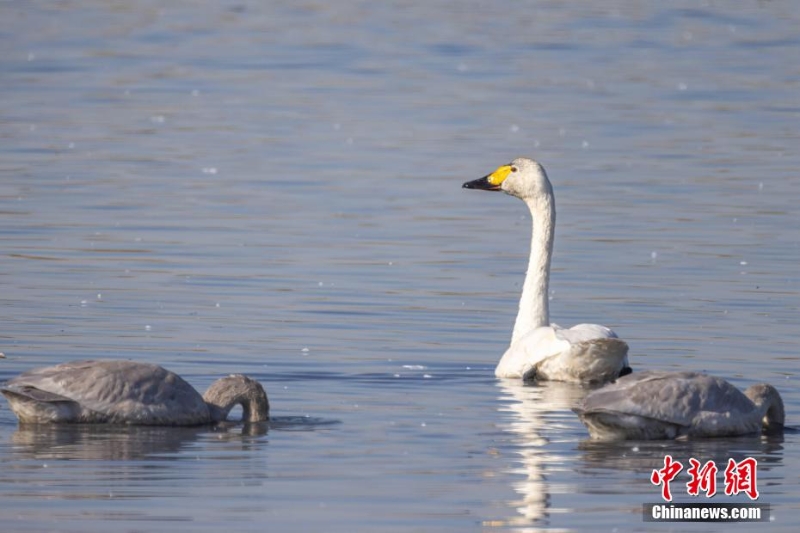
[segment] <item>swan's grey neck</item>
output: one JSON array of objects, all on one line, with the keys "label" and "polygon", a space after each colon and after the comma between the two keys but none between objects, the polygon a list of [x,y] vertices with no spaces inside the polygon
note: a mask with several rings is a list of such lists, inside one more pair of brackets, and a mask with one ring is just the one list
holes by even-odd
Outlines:
[{"label": "swan's grey neck", "polygon": [[526,333],[538,327],[550,325],[548,300],[550,267],[554,239],[555,217],[556,219],[555,203],[552,191],[549,186],[545,192],[524,199],[530,210],[532,218],[532,237],[529,264],[525,279],[517,317],[512,335],[512,344]]},{"label": "swan's grey neck", "polygon": [[777,390],[771,385],[762,383],[750,387],[745,391],[745,395],[754,403],[761,414],[762,420],[762,424],[765,429],[779,429],[783,427],[785,420],[785,408],[781,397]]},{"label": "swan's grey neck", "polygon": [[225,420],[233,407],[237,405],[242,405],[242,422],[259,422],[269,420],[269,404],[266,393],[263,388],[257,381],[240,374],[236,374],[219,379],[210,386],[203,397],[209,408],[212,421],[217,422]]}]

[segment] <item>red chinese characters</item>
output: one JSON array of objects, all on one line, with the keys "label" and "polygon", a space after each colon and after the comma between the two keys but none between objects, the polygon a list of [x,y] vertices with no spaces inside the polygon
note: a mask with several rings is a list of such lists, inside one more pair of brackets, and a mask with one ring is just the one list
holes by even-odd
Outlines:
[{"label": "red chinese characters", "polygon": [[737,463],[733,458],[730,458],[724,473],[725,481],[725,487],[724,491],[726,495],[735,495],[743,491],[752,500],[756,500],[759,495],[757,488],[757,461],[753,458],[747,458]]},{"label": "red chinese characters", "polygon": [[699,495],[700,490],[703,490],[708,498],[712,497],[716,492],[716,476],[718,469],[713,461],[708,461],[701,467],[699,461],[694,458],[690,458],[689,461],[691,466],[686,472],[691,476],[691,480],[687,484],[687,491],[689,495],[695,496]]},{"label": "red chinese characters", "polygon": [[[756,500],[759,496],[757,485],[757,460],[749,457],[738,462],[733,459],[729,459],[724,472],[724,494],[730,496],[743,492],[752,500]],[[719,470],[714,461],[708,461],[703,464],[695,458],[690,458],[687,473],[691,479],[686,483],[687,493],[691,496],[699,496],[702,491],[708,499],[717,493],[717,481],[716,476]],[[683,464],[679,461],[673,459],[671,455],[665,455],[663,468],[652,471],[650,480],[653,485],[662,486],[662,498],[668,502],[672,502],[672,496],[670,484],[683,469]]]},{"label": "red chinese characters", "polygon": [[663,468],[658,470],[653,470],[650,480],[653,485],[662,485],[662,498],[666,501],[672,501],[672,497],[669,484],[683,468],[683,465],[678,461],[673,461],[672,456],[670,455],[665,455]]}]

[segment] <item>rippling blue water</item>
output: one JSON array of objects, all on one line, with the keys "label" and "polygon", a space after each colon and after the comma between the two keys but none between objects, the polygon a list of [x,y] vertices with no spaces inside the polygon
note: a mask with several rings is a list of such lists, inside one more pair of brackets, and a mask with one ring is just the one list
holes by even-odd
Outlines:
[{"label": "rippling blue water", "polygon": [[[556,191],[559,219],[551,285],[553,319],[563,325],[592,320],[609,325],[630,343],[633,367],[708,370],[744,387],[759,380],[774,383],[786,400],[789,423],[799,425],[797,330],[799,300],[800,223],[798,18],[793,2],[707,2],[572,4],[553,2],[318,3],[65,1],[4,3],[0,20],[0,294],[0,381],[30,368],[80,357],[123,357],[163,364],[202,389],[222,373],[245,372],[266,383],[275,416],[269,427],[183,430],[86,428],[22,429],[4,403],[0,410],[0,516],[4,531],[279,531],[662,530],[664,526],[642,522],[641,504],[658,501],[660,491],[648,479],[666,455],[717,460],[758,458],[760,500],[773,506],[769,530],[793,531],[800,516],[798,435],[677,443],[592,444],[570,409],[586,391],[564,384],[523,385],[494,379],[493,368],[508,343],[527,257],[529,222],[524,206],[514,198],[460,190],[460,185],[521,154],[535,157],[546,166]],[[695,524],[680,528],[710,532],[723,526]],[[712,502],[748,501],[719,495]]]}]

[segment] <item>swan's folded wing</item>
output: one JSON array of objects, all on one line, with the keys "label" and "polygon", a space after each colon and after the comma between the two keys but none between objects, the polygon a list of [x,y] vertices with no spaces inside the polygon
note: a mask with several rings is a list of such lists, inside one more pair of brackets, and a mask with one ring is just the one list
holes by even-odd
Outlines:
[{"label": "swan's folded wing", "polygon": [[593,324],[579,324],[568,329],[558,327],[554,325],[555,336],[560,339],[564,340],[572,344],[587,342],[598,339],[618,338],[616,334],[610,329],[604,326]]},{"label": "swan's folded wing", "polygon": [[98,413],[113,420],[136,421],[140,423],[151,423],[174,416],[178,413],[191,419],[203,420],[208,417],[207,407],[199,393],[179,376],[158,366],[119,360],[102,361],[76,361],[29,371],[9,381],[8,387],[35,389],[41,396],[53,398],[58,397],[75,402],[88,412]]},{"label": "swan's folded wing", "polygon": [[612,381],[618,378],[627,366],[628,345],[623,341],[616,338],[596,338],[586,341],[569,344],[569,348],[565,351],[539,362],[532,372],[537,377],[542,379],[588,383],[600,383]]},{"label": "swan's folded wing", "polygon": [[687,372],[643,372],[628,376],[589,394],[584,400],[581,410],[588,414],[599,412],[616,413],[639,416],[685,426],[691,426],[695,417],[704,412],[720,412],[748,407],[741,397],[747,400],[741,392],[723,380],[702,374]]},{"label": "swan's folded wing", "polygon": [[[36,401],[50,402],[57,401],[75,401],[76,393],[81,392],[91,400],[91,388],[87,391],[85,387],[87,382],[86,378],[93,361],[75,361],[49,367],[37,368],[24,373],[12,379],[5,385],[4,389]],[[88,383],[96,383],[96,376],[92,375]]]},{"label": "swan's folded wing", "polygon": [[160,367],[153,365],[132,365],[125,361],[87,361],[68,362],[49,367],[38,368],[22,374],[11,380],[8,384],[18,387],[26,387],[81,403],[84,407],[100,412],[106,412],[109,405],[122,401],[142,400],[144,396],[152,397],[153,388],[162,388],[166,384],[169,373]]},{"label": "swan's folded wing", "polygon": [[592,324],[582,324],[569,329],[564,329],[555,325],[536,328],[525,335],[516,342],[506,351],[497,368],[496,373],[499,377],[517,377],[576,382],[603,382],[616,379],[627,364],[628,345],[617,338],[613,331],[603,326]]}]

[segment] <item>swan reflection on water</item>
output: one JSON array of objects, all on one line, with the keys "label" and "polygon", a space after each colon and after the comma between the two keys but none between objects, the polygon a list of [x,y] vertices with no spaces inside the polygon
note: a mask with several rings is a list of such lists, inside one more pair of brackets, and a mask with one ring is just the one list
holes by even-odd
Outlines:
[{"label": "swan reflection on water", "polygon": [[100,424],[20,424],[10,438],[14,455],[23,458],[79,460],[130,460],[159,458],[168,459],[178,459],[181,452],[193,444],[212,438],[214,442],[234,443],[241,450],[249,450],[268,443],[266,437],[270,431],[313,431],[339,425],[340,421],[306,416],[276,416],[265,422],[247,423],[228,421],[209,426],[181,427],[112,425]]},{"label": "swan reflection on water", "polygon": [[520,475],[524,478],[512,485],[521,498],[507,503],[521,515],[509,521],[509,525],[523,526],[546,519],[548,515],[550,487],[546,477],[546,465],[554,461],[545,447],[548,443],[548,436],[556,434],[560,430],[565,431],[572,430],[573,425],[571,420],[574,416],[570,409],[579,403],[590,390],[577,384],[553,381],[530,383],[509,379],[500,379],[497,383],[501,393],[499,399],[502,405],[498,410],[502,416],[501,427],[511,435],[515,453],[519,455],[518,466],[510,471],[511,474]]},{"label": "swan reflection on water", "polygon": [[642,483],[650,485],[649,476],[652,469],[663,466],[663,457],[668,454],[682,461],[692,457],[704,462],[711,460],[718,464],[725,464],[731,458],[738,462],[747,457],[757,458],[760,473],[762,466],[767,469],[783,463],[784,437],[781,433],[774,435],[751,435],[735,437],[678,441],[600,441],[587,439],[579,443],[579,470],[589,473],[602,469],[620,471],[640,472],[644,474],[641,479]]},{"label": "swan reflection on water", "polygon": [[9,439],[14,447],[13,452],[16,457],[36,459],[93,460],[132,460],[149,458],[155,456],[177,453],[209,432],[209,428],[187,427],[134,426],[85,424],[21,424]]},{"label": "swan reflection on water", "polygon": [[[617,441],[602,441],[587,439],[578,444],[579,455],[576,469],[585,477],[596,481],[582,490],[589,493],[625,495],[616,500],[628,502],[621,509],[634,513],[640,512],[642,503],[660,500],[660,491],[651,480],[652,473],[664,466],[665,456],[669,455],[684,467],[673,482],[672,494],[688,496],[686,484],[691,478],[687,470],[690,466],[689,459],[694,459],[703,465],[710,461],[719,469],[717,484],[725,481],[723,472],[731,459],[737,463],[750,458],[757,460],[758,487],[762,488],[771,485],[774,478],[781,479],[784,467],[784,435],[757,435],[680,441],[671,440]],[[624,475],[625,482],[606,483],[609,475],[618,480]],[[635,494],[639,499],[630,499]],[[776,487],[771,490],[781,490]]]}]

